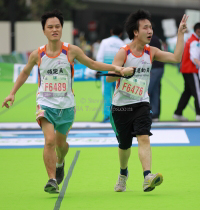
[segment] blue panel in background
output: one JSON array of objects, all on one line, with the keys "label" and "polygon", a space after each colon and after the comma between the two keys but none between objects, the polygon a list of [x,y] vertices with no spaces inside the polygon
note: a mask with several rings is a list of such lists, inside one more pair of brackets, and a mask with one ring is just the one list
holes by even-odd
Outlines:
[{"label": "blue panel in background", "polygon": [[81,64],[75,64],[74,67],[74,79],[75,83],[77,81],[94,81],[99,80],[101,79],[96,79],[96,75],[95,77],[97,71],[89,69],[89,68]]},{"label": "blue panel in background", "polygon": [[200,128],[185,128],[186,133],[190,141],[190,146],[200,146]]}]

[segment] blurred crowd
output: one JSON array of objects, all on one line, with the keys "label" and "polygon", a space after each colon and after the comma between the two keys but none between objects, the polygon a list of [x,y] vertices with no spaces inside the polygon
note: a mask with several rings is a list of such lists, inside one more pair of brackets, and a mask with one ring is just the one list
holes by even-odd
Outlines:
[{"label": "blurred crowd", "polygon": [[[89,38],[87,39],[84,32],[79,32],[79,30],[77,29],[75,29],[74,38],[74,42],[73,44],[80,47],[84,52],[87,56],[95,60],[96,60],[96,56],[102,39],[98,38],[92,41]],[[161,42],[162,46],[162,50],[167,51],[173,53],[176,47],[177,35],[172,36],[168,37],[164,40],[162,40],[159,38]],[[194,30],[192,29],[190,30],[186,31],[188,32],[184,35],[184,41],[186,44],[186,42],[194,32]],[[121,38],[123,40],[124,44],[127,44],[131,42],[126,33],[124,32]]]}]

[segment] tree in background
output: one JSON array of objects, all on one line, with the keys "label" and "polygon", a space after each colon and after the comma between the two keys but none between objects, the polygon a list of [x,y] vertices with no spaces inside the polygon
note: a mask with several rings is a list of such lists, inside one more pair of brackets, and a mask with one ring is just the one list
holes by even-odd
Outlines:
[{"label": "tree in background", "polygon": [[72,20],[72,16],[73,10],[85,9],[87,6],[80,0],[64,0],[60,1],[56,0],[0,0],[0,20],[2,21],[6,21],[10,20],[10,5],[9,7],[10,1],[14,2],[15,6],[15,11],[14,9],[15,15],[15,21],[32,20],[40,20],[41,17],[44,12],[49,11],[56,9],[60,10],[63,14],[64,18],[64,20]]},{"label": "tree in background", "polygon": [[0,0],[0,20],[2,21],[6,21],[10,20],[10,1],[14,2],[15,6],[15,20],[19,21],[26,20],[30,20],[30,8],[27,6],[26,1],[27,0]]},{"label": "tree in background", "polygon": [[72,20],[72,13],[74,9],[78,10],[79,9],[84,9],[86,8],[86,4],[83,4],[81,0],[64,0],[60,1],[56,0],[33,0],[31,4],[31,19],[34,20],[40,20],[40,18],[44,12],[49,11],[56,9],[60,10],[63,14],[64,18],[64,20]]}]

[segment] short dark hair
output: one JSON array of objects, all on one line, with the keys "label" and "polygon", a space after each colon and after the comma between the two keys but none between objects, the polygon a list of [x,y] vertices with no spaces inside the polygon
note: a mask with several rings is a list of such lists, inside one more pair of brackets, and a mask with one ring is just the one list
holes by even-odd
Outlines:
[{"label": "short dark hair", "polygon": [[134,38],[134,35],[133,31],[136,30],[138,31],[139,29],[139,21],[142,20],[146,19],[150,21],[151,23],[151,14],[147,11],[141,9],[136,12],[130,14],[127,19],[125,23],[125,29],[128,35],[131,40]]},{"label": "short dark hair", "polygon": [[58,18],[60,22],[62,27],[63,27],[63,23],[64,23],[63,19],[63,15],[62,14],[59,10],[55,9],[55,10],[44,13],[41,17],[41,22],[43,30],[44,30],[46,22],[48,18],[56,17]]},{"label": "short dark hair", "polygon": [[115,35],[119,36],[123,31],[123,27],[120,25],[115,25],[114,27],[113,25],[112,31],[113,35]]},{"label": "short dark hair", "polygon": [[197,29],[200,29],[200,22],[199,22],[195,24],[194,27],[194,31],[195,33]]}]

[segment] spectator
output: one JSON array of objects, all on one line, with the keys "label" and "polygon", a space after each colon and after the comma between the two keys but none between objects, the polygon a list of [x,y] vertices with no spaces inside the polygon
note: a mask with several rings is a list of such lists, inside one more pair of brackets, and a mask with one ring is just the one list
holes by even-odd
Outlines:
[{"label": "spectator", "polygon": [[[122,35],[123,29],[121,26],[117,25],[113,27],[110,32],[111,33],[111,37],[102,40],[102,41],[99,48],[96,59],[97,59],[97,61],[103,62],[108,64],[112,64],[112,60],[113,61],[115,56],[118,51],[124,44],[124,43],[120,38]],[[112,97],[112,93],[114,90],[116,82],[108,83],[106,81],[106,77],[103,77],[102,80],[102,90],[104,98],[104,118],[102,122],[109,122],[110,120],[110,108]]]},{"label": "spectator", "polygon": [[200,59],[199,61],[200,55],[200,47],[199,43],[200,39],[200,22],[199,22],[195,24],[194,28],[194,32],[191,36],[187,41],[185,45],[183,57],[182,59],[181,70],[184,80],[184,90],[179,101],[178,106],[174,114],[174,119],[176,119],[180,121],[188,121],[188,119],[183,116],[182,113],[185,108],[186,107],[191,96],[193,96],[195,100],[196,120],[196,121],[200,121],[200,84],[198,76],[198,71],[200,64]]},{"label": "spectator", "polygon": [[96,58],[100,45],[100,40],[98,39],[97,41],[92,44],[92,59],[95,60],[96,60]]},{"label": "spectator", "polygon": [[[160,103],[161,85],[161,79],[163,75],[164,71],[164,63],[162,62],[157,61],[153,61],[152,68],[150,74],[150,82],[149,86],[148,91],[150,98],[150,106],[151,104],[153,114],[152,115],[152,121],[157,122],[155,121],[159,121],[160,113]],[[162,43],[160,39],[155,35],[153,35],[151,40],[150,45],[151,46],[157,47],[159,49],[163,48],[162,47]]]},{"label": "spectator", "polygon": [[131,41],[128,37],[123,40],[125,44],[127,44],[131,43],[132,39]]}]

